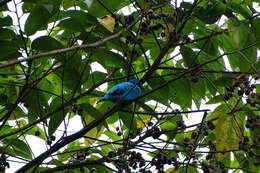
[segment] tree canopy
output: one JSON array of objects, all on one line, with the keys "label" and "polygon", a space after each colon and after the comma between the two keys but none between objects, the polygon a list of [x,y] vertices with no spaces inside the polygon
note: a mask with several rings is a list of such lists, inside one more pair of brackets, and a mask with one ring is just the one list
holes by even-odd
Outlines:
[{"label": "tree canopy", "polygon": [[[167,173],[195,173],[199,172],[214,173],[230,171],[252,173],[259,172],[260,149],[260,63],[259,59],[260,35],[259,0],[195,0],[191,1],[145,0],[41,0],[4,1],[0,2],[0,156],[0,171],[5,172],[15,161],[23,165],[15,172],[69,172],[110,173],[114,172]],[[143,85],[141,96],[130,102],[97,102],[110,88],[121,82],[128,81],[134,78],[138,79]],[[31,138],[45,142],[46,148],[38,148],[42,154],[34,155],[38,144],[30,142]],[[199,123],[191,122],[188,126],[185,119],[195,116],[201,117]],[[70,123],[75,118],[80,119],[72,125],[79,127],[77,131],[70,131]]]}]

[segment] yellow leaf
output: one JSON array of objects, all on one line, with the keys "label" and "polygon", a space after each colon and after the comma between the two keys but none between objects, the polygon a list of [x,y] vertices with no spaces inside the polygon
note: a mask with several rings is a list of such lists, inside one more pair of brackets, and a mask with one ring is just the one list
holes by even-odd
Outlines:
[{"label": "yellow leaf", "polygon": [[[104,128],[103,126],[101,129],[98,129],[97,127],[95,128],[94,128],[84,135],[84,136],[94,138],[98,139],[96,138],[98,138],[102,135]],[[90,147],[95,141],[96,140],[85,138],[85,141],[84,142],[86,147]]]},{"label": "yellow leaf", "polygon": [[[238,115],[242,113],[243,112],[238,112],[233,114],[229,114],[227,113],[231,110],[225,105],[219,105],[215,110],[210,116],[211,117],[210,119],[218,117],[218,118],[214,123],[216,127],[213,131],[216,137],[216,150],[219,151],[224,151],[238,149],[239,143],[242,139],[242,134],[241,130],[242,124],[241,120],[237,117],[242,117]],[[219,153],[215,156],[217,156],[217,160],[221,161],[228,157],[230,153],[229,152],[225,152],[223,153]]]},{"label": "yellow leaf", "polygon": [[166,23],[165,25],[164,23],[165,33],[166,38],[170,38],[171,34],[171,32],[172,34],[175,28],[171,23]]},{"label": "yellow leaf", "polygon": [[[103,125],[100,129],[100,127],[96,127],[91,130],[84,135],[84,136],[94,138],[99,138],[102,134],[104,129]],[[92,116],[84,112],[83,118],[84,116],[84,122],[87,124],[93,121],[95,119]],[[84,142],[86,147],[90,147],[95,141],[96,140],[85,138],[85,141]]]},{"label": "yellow leaf", "polygon": [[174,173],[175,171],[174,170],[176,169],[172,168],[168,168],[165,172],[166,173]]},{"label": "yellow leaf", "polygon": [[[216,125],[216,129],[214,131],[217,140],[216,143],[216,147],[217,151],[222,151],[238,149],[239,143],[242,139],[241,129],[240,131],[241,124],[240,120],[233,115],[229,114],[225,114],[227,115],[221,117],[218,121]],[[225,159],[229,154],[229,153],[225,152],[227,153],[218,153],[217,155],[217,159],[221,161]]]},{"label": "yellow leaf", "polygon": [[147,119],[138,120],[137,123],[137,128],[144,128],[149,121],[150,123],[151,118],[147,118]]},{"label": "yellow leaf", "polygon": [[102,19],[98,18],[97,17],[98,22],[102,25],[108,30],[111,32],[115,31],[114,30],[115,23],[115,19],[113,17],[109,16]]}]

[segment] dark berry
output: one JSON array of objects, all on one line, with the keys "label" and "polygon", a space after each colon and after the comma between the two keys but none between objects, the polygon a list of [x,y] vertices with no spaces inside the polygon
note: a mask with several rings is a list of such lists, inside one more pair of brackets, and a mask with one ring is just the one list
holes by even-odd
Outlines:
[{"label": "dark berry", "polygon": [[135,18],[131,15],[125,17],[126,24],[131,25],[133,23],[134,19]]},{"label": "dark berry", "polygon": [[165,37],[167,35],[163,32],[159,35],[161,35],[161,37]]},{"label": "dark berry", "polygon": [[51,137],[50,135],[50,140],[53,141],[55,141],[56,137],[52,135]]},{"label": "dark berry", "polygon": [[47,140],[47,145],[51,145],[52,143],[52,141],[51,140]]},{"label": "dark berry", "polygon": [[249,96],[247,95],[249,95],[251,91],[250,90],[246,90],[245,92],[245,95]]},{"label": "dark berry", "polygon": [[151,122],[152,121],[148,122],[148,126],[152,126],[154,124]]},{"label": "dark berry", "polygon": [[207,124],[210,130],[214,130],[215,129],[215,125],[211,122],[213,121],[208,121]]},{"label": "dark berry", "polygon": [[223,96],[224,100],[228,100],[230,97],[228,95],[224,95],[224,98]]},{"label": "dark berry", "polygon": [[213,158],[213,155],[212,154],[208,154],[206,157],[207,161],[208,160]]},{"label": "dark berry", "polygon": [[36,131],[35,132],[35,136],[40,136],[40,132],[38,130]]},{"label": "dark berry", "polygon": [[232,93],[228,93],[228,97],[230,98],[234,96],[233,95]]},{"label": "dark berry", "polygon": [[230,92],[233,92],[234,90],[234,88],[232,87],[226,87],[226,90]]},{"label": "dark berry", "polygon": [[196,77],[192,77],[191,80],[193,83],[197,83],[198,82],[198,78]]},{"label": "dark berry", "polygon": [[114,152],[110,151],[108,154],[109,159],[110,158],[114,157],[115,153],[114,155]]},{"label": "dark berry", "polygon": [[197,135],[196,131],[195,133],[194,131],[191,135],[192,140],[193,139],[196,139]]},{"label": "dark berry", "polygon": [[243,90],[238,90],[238,95],[241,96],[245,93],[244,92]]},{"label": "dark berry", "polygon": [[257,87],[255,86],[257,85],[253,84],[252,83],[251,88],[255,89]]}]

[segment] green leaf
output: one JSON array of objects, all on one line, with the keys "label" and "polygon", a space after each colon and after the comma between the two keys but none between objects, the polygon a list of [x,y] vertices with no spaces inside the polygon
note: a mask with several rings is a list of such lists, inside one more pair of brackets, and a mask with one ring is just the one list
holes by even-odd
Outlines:
[{"label": "green leaf", "polygon": [[0,28],[0,40],[10,40],[14,38],[15,38],[16,35],[14,31],[6,28]]},{"label": "green leaf", "polygon": [[84,32],[87,27],[81,22],[79,22],[79,21],[72,18],[67,18],[69,19],[65,19],[60,22],[57,26],[59,27],[73,31]]},{"label": "green leaf", "polygon": [[93,53],[94,59],[104,67],[116,67],[120,68],[127,69],[128,62],[124,59],[124,57],[117,53],[110,51],[102,49],[98,49],[100,50],[95,50]]},{"label": "green leaf", "polygon": [[184,78],[183,79],[179,79],[173,82],[169,85],[170,89],[169,96],[170,94],[170,98],[169,99],[173,102],[179,105],[184,108],[187,108],[191,106],[192,102],[192,94],[191,85],[188,79]]},{"label": "green leaf", "polygon": [[178,169],[177,173],[188,173],[186,172],[191,173],[199,173],[199,171],[195,168],[191,166],[185,167],[187,166],[183,166],[179,168]]},{"label": "green leaf", "polygon": [[231,75],[227,75],[223,74],[222,77],[218,78],[213,81],[214,85],[228,87],[228,86],[232,86],[233,80],[234,82],[234,77]]},{"label": "green leaf", "polygon": [[214,56],[218,55],[219,51],[218,50],[218,46],[214,40],[215,39],[209,39],[205,41],[198,41],[197,44],[198,48],[203,50],[206,53],[210,55]]},{"label": "green leaf", "polygon": [[97,84],[103,81],[104,81],[105,77],[106,79],[107,74],[99,71],[94,71],[96,72],[91,73],[89,79],[86,83],[85,87],[88,88],[92,87],[92,86]]},{"label": "green leaf", "polygon": [[59,69],[55,71],[55,74],[63,81],[65,86],[69,89],[76,91],[79,91],[80,89],[81,84],[87,80],[89,76],[90,68],[88,63],[89,62],[81,59],[83,58],[79,55],[81,54],[73,53],[69,53],[65,54],[68,56],[64,57],[59,57],[58,60],[60,60],[62,62],[63,66],[63,68],[59,68]]},{"label": "green leaf", "polygon": [[212,24],[219,20],[222,15],[225,11],[226,6],[220,1],[218,0],[213,0],[204,4],[207,4],[203,7],[199,6],[196,8],[195,9],[195,15],[201,20],[207,24]]},{"label": "green leaf", "polygon": [[137,123],[136,119],[133,114],[125,112],[118,112],[120,118],[123,122],[126,128],[127,127],[130,131],[131,129],[131,132],[135,132],[137,128]]},{"label": "green leaf", "polygon": [[[6,134],[7,133],[12,132],[10,131],[15,130],[15,128],[13,128],[13,127],[8,125],[4,125],[1,130],[0,133],[1,136]],[[0,146],[0,150],[1,152],[1,148]]]},{"label": "green leaf", "polygon": [[49,164],[59,166],[63,166],[64,164],[63,165],[62,161],[56,159],[52,159],[52,160],[48,162]]},{"label": "green leaf", "polygon": [[240,14],[244,17],[249,19],[252,15],[252,13],[246,5],[242,3],[239,2],[241,1],[230,1],[227,3],[227,7],[233,11],[233,13],[235,12]]},{"label": "green leaf", "polygon": [[97,19],[91,15],[83,11],[75,10],[68,10],[70,11],[65,11],[64,15],[66,16],[74,19],[86,26],[90,24],[97,24]]},{"label": "green leaf", "polygon": [[[150,98],[162,103],[165,105],[168,105],[169,94],[170,90],[169,92],[169,88],[170,87],[167,86],[163,87],[163,88],[156,91],[149,95],[148,98]],[[157,78],[152,78],[147,81],[147,82],[151,88],[152,90],[165,83],[167,82],[164,79],[160,78],[159,74],[155,74],[153,75]]]},{"label": "green leaf", "polygon": [[9,15],[3,18],[0,18],[0,27],[7,26],[13,25],[12,24],[12,19]]},{"label": "green leaf", "polygon": [[254,31],[254,28],[251,28],[248,22],[244,21],[230,20],[228,25],[231,30],[233,30],[234,31],[230,33],[230,38],[232,38],[232,41],[234,45],[237,49],[244,49],[244,48],[249,46],[249,48],[246,49],[238,52],[238,67],[239,67],[241,71],[247,71],[251,69],[253,63],[254,64],[256,62],[257,56],[257,50],[255,46],[250,46],[256,42]]},{"label": "green leaf", "polygon": [[44,131],[40,128],[37,126],[34,127],[27,132],[26,131],[26,135],[32,135],[44,140],[45,141],[47,141],[47,138]]},{"label": "green leaf", "polygon": [[257,41],[252,31],[248,34],[248,38],[245,47],[249,47],[248,48],[244,50],[239,52],[240,56],[239,63],[239,69],[244,72],[249,71],[255,72],[256,71],[256,67],[255,69],[254,65],[257,59],[257,53],[258,49],[254,46],[250,46],[256,43]]},{"label": "green leaf", "polygon": [[[177,115],[172,116],[172,115],[166,119],[166,120],[167,121],[163,120],[160,126],[161,129],[164,130],[172,130],[176,128],[177,128],[177,126],[176,121],[180,120],[180,117]],[[175,133],[169,133],[171,134],[167,134],[168,137],[168,135],[172,135]]]},{"label": "green leaf", "polygon": [[196,59],[196,55],[195,51],[194,53],[192,49],[186,46],[181,46],[180,51],[182,55],[184,62],[185,66],[188,67],[192,67],[192,64],[193,66],[196,61],[197,63]]},{"label": "green leaf", "polygon": [[[84,126],[86,126],[93,121],[102,115],[100,111],[91,105],[86,103],[84,103],[79,106],[83,109],[82,123],[83,121]],[[97,126],[86,133],[84,136],[94,138],[99,138],[102,134],[104,130],[104,126],[102,124],[98,126]],[[85,138],[85,142],[84,140],[85,146],[89,147],[96,141],[92,139]]]},{"label": "green leaf", "polygon": [[51,18],[51,14],[48,9],[44,6],[40,5],[38,5],[34,7],[27,19],[25,23],[25,33],[28,35],[32,35],[37,32],[37,31],[42,29],[47,26],[47,23],[50,18]]},{"label": "green leaf", "polygon": [[17,155],[27,159],[32,159],[32,156],[31,151],[28,145],[21,140],[17,139],[5,139],[4,142],[5,143],[11,146],[13,151],[16,153],[14,154],[18,154]]},{"label": "green leaf", "polygon": [[247,41],[248,36],[249,32],[249,25],[248,23],[244,21],[240,21],[233,19],[228,21],[228,28],[234,32],[232,32],[229,33],[230,37],[232,40],[234,46],[239,49],[244,47]]},{"label": "green leaf", "polygon": [[[234,39],[230,36],[226,34],[222,34],[218,36],[216,36],[216,37],[218,44],[225,52],[232,52],[236,50],[236,45],[235,47]],[[227,55],[229,62],[233,70],[234,69],[238,68],[238,67],[240,56],[237,54],[230,54],[228,55]]]},{"label": "green leaf", "polygon": [[19,118],[25,117],[26,115],[24,111],[18,106],[15,106],[14,110],[13,107],[13,105],[11,104],[9,104],[5,106],[5,111],[1,112],[0,114],[0,118],[1,118],[6,115],[7,111],[7,110],[11,110],[13,109],[12,113],[10,117],[9,116],[9,120],[17,120]]},{"label": "green leaf", "polygon": [[215,104],[223,101],[223,96],[221,95],[216,95],[218,96],[214,96],[214,97],[209,99],[209,101],[205,104]]},{"label": "green leaf", "polygon": [[260,93],[260,84],[256,84],[256,93]]},{"label": "green leaf", "polygon": [[257,160],[251,159],[247,154],[246,156],[245,152],[239,151],[235,152],[234,151],[234,155],[240,166],[241,167],[242,167],[253,172],[258,172],[259,168],[259,166],[255,166],[254,163],[257,163]]},{"label": "green leaf", "polygon": [[[64,111],[62,109],[52,114],[49,121],[48,131],[48,135],[50,136],[54,135],[53,134],[57,129],[60,125],[61,123],[64,119],[66,115],[66,109],[64,108],[63,107]],[[49,108],[48,112],[50,113],[56,110],[63,105],[61,104],[63,103],[61,98],[60,97],[56,97],[51,103],[49,107]]]},{"label": "green leaf", "polygon": [[52,37],[48,36],[42,36],[37,38],[32,42],[31,46],[32,48],[40,51],[48,51],[64,48],[64,47],[59,41]]},{"label": "green leaf", "polygon": [[192,83],[191,87],[192,91],[192,97],[197,107],[199,108],[200,106],[201,99],[204,99],[205,97],[206,89],[206,85],[204,81],[205,80],[201,80],[201,78],[198,82]]},{"label": "green leaf", "polygon": [[[89,13],[94,16],[97,17],[102,17],[106,15],[110,14],[110,12],[114,12],[119,9],[129,4],[130,1],[124,0],[112,0],[114,1],[101,0],[99,1],[103,4],[101,5],[98,1],[94,0],[86,0],[85,3],[87,4]],[[107,9],[103,8],[106,7]],[[109,10],[109,11],[107,10],[108,8]]]},{"label": "green leaf", "polygon": [[0,41],[0,59],[3,60],[3,57],[6,57],[18,52],[19,47],[18,46],[14,41]]},{"label": "green leaf", "polygon": [[81,108],[82,106],[82,108],[87,114],[91,116],[95,119],[99,118],[102,114],[100,111],[91,105],[87,103],[84,103],[80,105]]},{"label": "green leaf", "polygon": [[45,111],[43,107],[47,107],[49,106],[46,99],[43,94],[42,92],[36,90],[32,90],[27,94],[23,100],[25,104],[25,107],[27,107],[29,112],[33,113],[36,117],[41,116]]},{"label": "green leaf", "polygon": [[[260,18],[255,18],[252,22],[252,30],[255,37],[255,40],[260,40]],[[255,45],[259,48],[257,49],[260,49],[260,44]]]},{"label": "green leaf", "polygon": [[71,67],[67,66],[63,69],[58,69],[56,72],[56,74],[61,78],[59,79],[63,80],[66,87],[72,90],[77,90],[75,91],[79,90],[81,83],[80,77],[80,73],[76,70],[78,69]]},{"label": "green leaf", "polygon": [[108,137],[114,141],[118,141],[121,140],[121,137],[119,136],[115,133],[111,131],[105,131],[104,134]]}]

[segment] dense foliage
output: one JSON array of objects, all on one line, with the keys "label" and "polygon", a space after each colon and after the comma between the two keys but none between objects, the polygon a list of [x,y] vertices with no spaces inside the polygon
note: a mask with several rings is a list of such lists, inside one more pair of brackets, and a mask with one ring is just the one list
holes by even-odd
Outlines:
[{"label": "dense foliage", "polygon": [[[1,1],[0,14],[0,166],[2,173],[17,162],[23,165],[16,172],[100,172],[104,173],[115,172],[138,172],[195,173],[199,172],[211,173],[226,172],[230,170],[237,172],[259,172],[260,149],[260,63],[259,59],[260,35],[259,0],[200,0],[188,1],[144,0],[25,0],[21,2],[15,1]],[[143,83],[142,96],[129,103],[96,102],[114,85],[134,78],[138,79]],[[29,140],[33,138],[45,142],[47,148],[41,148]],[[70,131],[70,122],[76,118],[81,119],[72,125],[78,127],[78,131]],[[186,124],[186,118],[198,119],[199,123]],[[39,149],[42,154],[37,156],[33,153]]]}]

